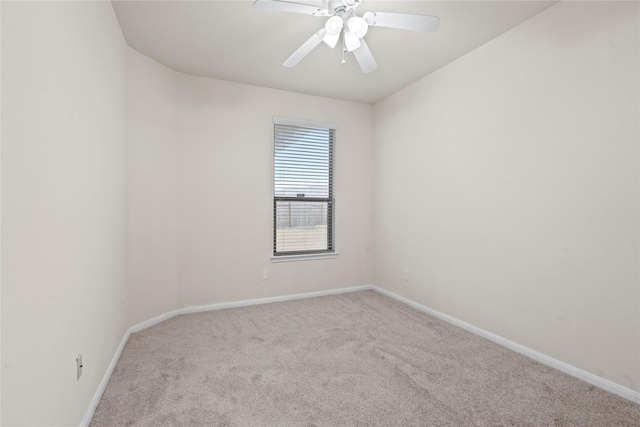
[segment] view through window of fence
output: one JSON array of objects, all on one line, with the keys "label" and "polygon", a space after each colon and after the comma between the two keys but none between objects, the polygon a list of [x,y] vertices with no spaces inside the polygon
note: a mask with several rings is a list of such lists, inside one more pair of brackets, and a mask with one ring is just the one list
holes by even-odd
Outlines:
[{"label": "view through window of fence", "polygon": [[333,157],[335,129],[331,128],[296,125],[286,122],[279,122],[274,119],[274,255],[287,255],[334,252],[333,228],[334,208],[333,191]]}]

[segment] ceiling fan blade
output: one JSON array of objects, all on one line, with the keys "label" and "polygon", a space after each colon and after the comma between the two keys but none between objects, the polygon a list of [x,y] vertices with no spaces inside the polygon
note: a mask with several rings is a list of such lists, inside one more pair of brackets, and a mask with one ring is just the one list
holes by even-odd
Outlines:
[{"label": "ceiling fan blade", "polygon": [[439,25],[440,19],[435,16],[382,12],[368,12],[363,15],[363,17],[370,26],[378,26],[426,32],[432,32],[436,31]]},{"label": "ceiling fan blade", "polygon": [[329,14],[327,10],[316,7],[316,6],[292,2],[276,0],[256,0],[252,6],[257,9],[270,10],[299,13],[317,16],[328,16]]},{"label": "ceiling fan blade", "polygon": [[360,42],[361,43],[359,48],[353,51],[353,53],[363,73],[369,73],[377,69],[377,64],[369,48],[364,39],[361,39]]},{"label": "ceiling fan blade", "polygon": [[294,67],[316,47],[321,43],[326,33],[326,29],[322,28],[305,42],[291,55],[283,62],[283,66],[288,67]]}]

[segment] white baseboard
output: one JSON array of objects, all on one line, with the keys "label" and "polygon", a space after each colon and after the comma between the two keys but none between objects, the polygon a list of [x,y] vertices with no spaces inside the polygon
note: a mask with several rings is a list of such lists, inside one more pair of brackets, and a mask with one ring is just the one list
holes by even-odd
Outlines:
[{"label": "white baseboard", "polygon": [[255,299],[221,303],[199,306],[186,307],[171,311],[135,325],[130,328],[130,333],[135,333],[169,319],[177,315],[194,313],[232,308],[237,308],[241,307],[302,299],[323,296],[354,292],[373,289],[373,285],[363,285],[352,287],[335,289],[305,293]]},{"label": "white baseboard", "polygon": [[131,334],[131,328],[125,334],[100,384],[89,406],[81,423],[81,427],[87,427],[90,423],[94,413],[108,384],[112,374],[115,368],[125,346]]},{"label": "white baseboard", "polygon": [[371,285],[364,285],[352,287],[305,293],[256,299],[233,302],[213,304],[209,305],[190,307],[178,310],[180,314],[185,314],[224,309],[241,307],[287,301],[339,294],[346,293],[368,290],[375,288]]},{"label": "white baseboard", "polygon": [[640,404],[640,393],[585,371],[524,346],[472,325],[448,315],[425,306],[376,286],[371,286],[374,290],[417,309],[468,331],[533,359],[539,362],[575,377],[595,386],[634,402]]},{"label": "white baseboard", "polygon": [[179,314],[181,314],[180,310],[174,310],[163,314],[135,325],[130,328],[130,333],[135,333],[169,319]]}]

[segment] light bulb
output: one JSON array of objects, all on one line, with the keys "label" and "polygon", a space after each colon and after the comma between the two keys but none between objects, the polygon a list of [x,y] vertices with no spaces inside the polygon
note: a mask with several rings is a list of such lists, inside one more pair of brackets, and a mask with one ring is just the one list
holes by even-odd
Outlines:
[{"label": "light bulb", "polygon": [[327,20],[327,21],[325,25],[325,28],[328,34],[333,35],[339,34],[343,27],[344,22],[341,17],[337,16],[334,16]]},{"label": "light bulb", "polygon": [[354,16],[349,19],[347,23],[348,28],[351,33],[355,34],[358,38],[362,38],[367,33],[368,29],[368,24],[364,19],[360,17]]}]

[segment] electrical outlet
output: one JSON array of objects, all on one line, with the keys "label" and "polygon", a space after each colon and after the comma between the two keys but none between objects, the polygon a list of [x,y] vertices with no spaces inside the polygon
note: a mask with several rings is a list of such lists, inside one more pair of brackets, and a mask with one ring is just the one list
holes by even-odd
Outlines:
[{"label": "electrical outlet", "polygon": [[261,280],[268,280],[268,269],[263,269],[262,272],[261,276]]},{"label": "electrical outlet", "polygon": [[409,271],[408,269],[404,269],[404,274],[403,278],[405,281],[409,281],[410,280],[409,277],[410,277],[409,275]]},{"label": "electrical outlet", "polygon": [[82,358],[82,354],[79,354],[76,359],[77,371],[77,380],[79,380],[82,374],[83,364]]}]

